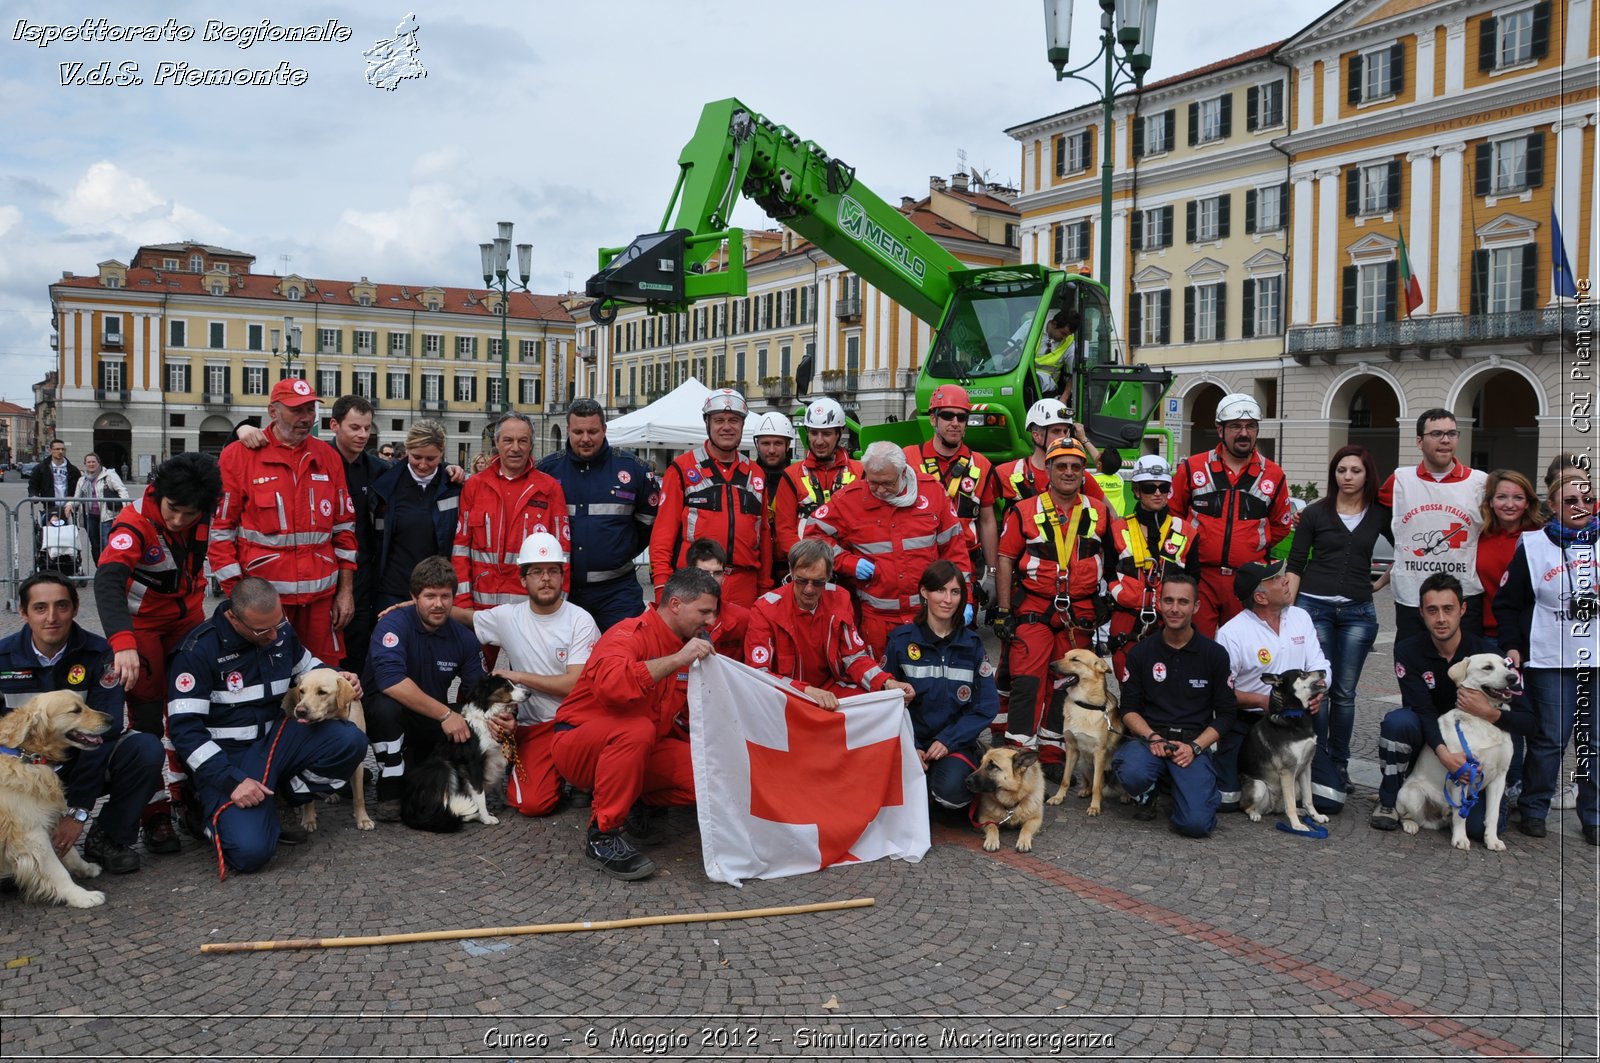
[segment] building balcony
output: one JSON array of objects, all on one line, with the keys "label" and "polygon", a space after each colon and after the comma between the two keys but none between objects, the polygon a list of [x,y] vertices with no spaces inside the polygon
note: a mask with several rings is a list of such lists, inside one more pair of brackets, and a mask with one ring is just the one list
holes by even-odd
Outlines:
[{"label": "building balcony", "polygon": [[1568,306],[1493,314],[1471,315],[1441,315],[1353,326],[1292,327],[1287,334],[1287,352],[1304,366],[1314,354],[1330,363],[1339,351],[1384,351],[1391,361],[1399,361],[1404,349],[1417,349],[1421,357],[1428,359],[1436,348],[1453,357],[1459,357],[1463,345],[1503,341],[1530,341],[1536,344],[1577,334],[1577,306]]},{"label": "building balcony", "polygon": [[597,348],[593,345],[576,344],[574,349],[580,359],[586,362],[592,363],[597,360]]},{"label": "building balcony", "polygon": [[446,404],[442,399],[422,399],[420,402],[420,408],[423,413],[440,413],[444,412]]},{"label": "building balcony", "polygon": [[112,389],[96,388],[95,393],[95,401],[102,403],[126,404],[130,397],[130,392],[125,389]]},{"label": "building balcony", "polygon": [[490,415],[502,415],[511,411],[509,405],[505,400],[491,398],[485,401],[485,406],[486,412]]},{"label": "building balcony", "polygon": [[202,404],[208,406],[232,407],[234,403],[234,395],[230,393],[208,393],[202,393]]},{"label": "building balcony", "polygon": [[836,299],[835,306],[835,316],[837,320],[844,322],[854,322],[861,320],[861,301],[858,296]]}]

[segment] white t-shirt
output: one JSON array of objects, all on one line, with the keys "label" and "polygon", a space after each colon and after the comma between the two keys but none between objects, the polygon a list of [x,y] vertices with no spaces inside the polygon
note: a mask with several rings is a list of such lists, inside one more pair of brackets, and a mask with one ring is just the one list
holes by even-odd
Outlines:
[{"label": "white t-shirt", "polygon": [[1291,669],[1324,672],[1331,685],[1331,668],[1320,645],[1310,615],[1300,607],[1290,606],[1283,611],[1277,633],[1251,610],[1243,611],[1224,624],[1218,631],[1217,642],[1228,652],[1236,692],[1269,694],[1271,689],[1261,677],[1265,674],[1276,674]]},{"label": "white t-shirt", "polygon": [[[597,625],[587,611],[564,600],[555,612],[547,615],[535,613],[526,601],[475,612],[473,619],[474,632],[482,644],[500,646],[503,652],[500,666],[515,671],[551,676],[562,675],[570,665],[584,665],[600,635]],[[535,690],[519,707],[517,722],[522,725],[547,722],[554,718],[561,699]]]}]

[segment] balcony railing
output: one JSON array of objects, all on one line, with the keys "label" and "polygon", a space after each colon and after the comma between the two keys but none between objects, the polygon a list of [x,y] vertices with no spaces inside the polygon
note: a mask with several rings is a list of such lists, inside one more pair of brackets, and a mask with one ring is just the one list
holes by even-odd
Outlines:
[{"label": "balcony railing", "polygon": [[425,399],[420,400],[420,409],[426,413],[431,412],[438,413],[445,411],[445,402],[441,399]]},{"label": "balcony railing", "polygon": [[1443,347],[1503,340],[1528,340],[1571,335],[1576,332],[1577,307],[1571,306],[1483,315],[1443,315],[1351,326],[1291,327],[1287,337],[1287,351],[1303,363],[1310,354],[1355,350]]},{"label": "balcony railing", "polygon": [[203,405],[231,407],[234,402],[234,397],[232,393],[213,393],[207,392],[202,395]]},{"label": "balcony railing", "polygon": [[835,318],[841,321],[855,321],[861,318],[861,300],[857,297],[847,297],[836,300],[835,307]]},{"label": "balcony railing", "polygon": [[490,398],[485,401],[485,408],[487,413],[491,415],[502,415],[509,412],[509,405],[505,400],[496,398]]},{"label": "balcony railing", "polygon": [[107,403],[118,403],[125,404],[129,401],[130,393],[128,389],[112,389],[96,388],[95,393],[96,402]]}]

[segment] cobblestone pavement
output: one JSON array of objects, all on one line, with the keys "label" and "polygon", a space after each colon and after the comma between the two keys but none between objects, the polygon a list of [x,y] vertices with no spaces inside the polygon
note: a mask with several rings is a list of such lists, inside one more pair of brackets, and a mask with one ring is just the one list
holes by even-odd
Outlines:
[{"label": "cobblestone pavement", "polygon": [[[371,834],[354,831],[347,805],[325,805],[312,843],[283,849],[265,873],[218,880],[215,855],[186,838],[181,854],[147,858],[140,873],[98,880],[109,901],[93,911],[45,908],[0,895],[0,1055],[5,1058],[430,1059],[1054,1058],[1596,1058],[1597,856],[1568,821],[1540,842],[1510,830],[1505,854],[1453,851],[1443,833],[1381,834],[1366,827],[1370,791],[1362,788],[1322,841],[1298,839],[1234,814],[1205,842],[1182,839],[1113,802],[1094,820],[1079,799],[1050,811],[1033,853],[983,853],[973,832],[941,825],[922,863],[881,862],[731,889],[704,878],[692,810],[674,809],[655,878],[632,884],[605,879],[579,853],[586,814],[572,809],[542,821],[514,816],[441,838],[383,823]],[[873,897],[871,908],[758,920],[308,951],[201,954],[205,942],[420,932],[780,906]],[[1366,666],[1356,756],[1373,758],[1377,720],[1394,699],[1387,636]],[[1358,765],[1358,781],[1376,782],[1375,766]]]}]

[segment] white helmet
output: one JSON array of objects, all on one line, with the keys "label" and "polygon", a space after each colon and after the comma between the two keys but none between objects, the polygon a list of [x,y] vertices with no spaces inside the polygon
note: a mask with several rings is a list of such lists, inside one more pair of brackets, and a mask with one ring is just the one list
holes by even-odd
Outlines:
[{"label": "white helmet", "polygon": [[1261,420],[1261,409],[1254,397],[1241,393],[1231,393],[1224,396],[1218,403],[1215,418],[1216,423],[1220,424],[1240,420]]},{"label": "white helmet", "polygon": [[811,403],[807,408],[804,419],[804,426],[808,429],[828,429],[833,428],[842,429],[846,427],[846,420],[844,410],[838,402],[830,398],[819,398]]},{"label": "white helmet", "polygon": [[784,438],[792,441],[796,439],[796,433],[789,418],[778,412],[767,412],[759,417],[753,429],[752,436],[758,438],[765,436],[775,436]]},{"label": "white helmet", "polygon": [[1151,482],[1160,482],[1171,483],[1173,476],[1163,457],[1157,454],[1147,454],[1139,457],[1133,467],[1130,479],[1132,483]]},{"label": "white helmet", "polygon": [[736,390],[729,388],[720,388],[709,393],[702,407],[702,417],[707,417],[716,412],[728,411],[736,413],[741,417],[748,416],[748,408],[744,396]]},{"label": "white helmet", "polygon": [[1047,398],[1039,400],[1032,405],[1027,412],[1025,424],[1028,429],[1047,427],[1051,425],[1071,425],[1071,420],[1064,404],[1057,399]]},{"label": "white helmet", "polygon": [[536,564],[567,564],[568,557],[555,536],[545,532],[535,532],[525,538],[520,548],[517,560],[518,566]]}]

